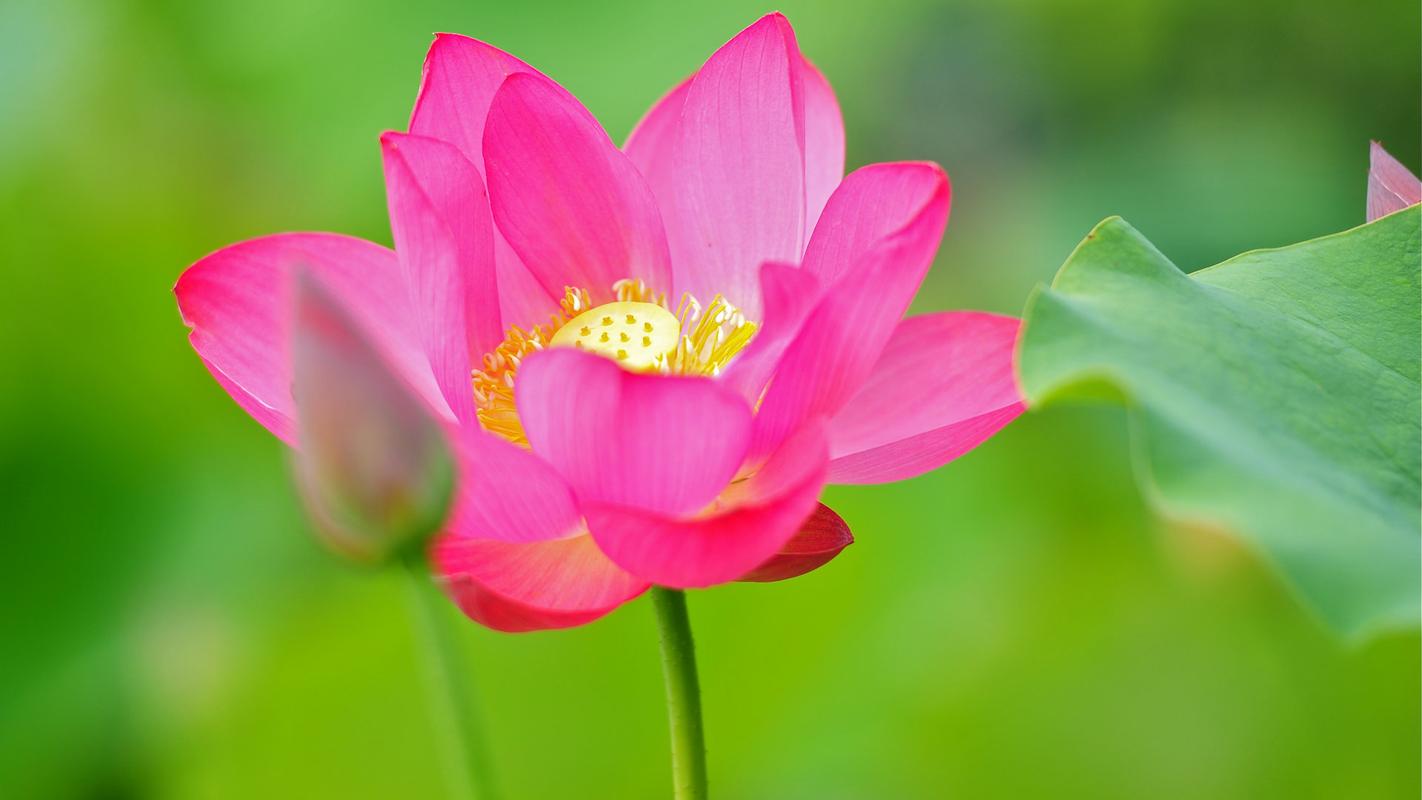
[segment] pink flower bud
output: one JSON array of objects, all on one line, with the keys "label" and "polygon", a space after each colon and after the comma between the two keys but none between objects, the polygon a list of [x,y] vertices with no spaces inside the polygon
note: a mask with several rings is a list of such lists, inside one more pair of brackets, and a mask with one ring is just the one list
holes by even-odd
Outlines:
[{"label": "pink flower bud", "polygon": [[292,357],[298,440],[293,465],[300,492],[323,540],[340,555],[362,562],[381,563],[421,546],[439,529],[449,506],[454,472],[451,452],[440,425],[425,403],[392,371],[344,308],[307,271],[299,270],[296,278]]}]

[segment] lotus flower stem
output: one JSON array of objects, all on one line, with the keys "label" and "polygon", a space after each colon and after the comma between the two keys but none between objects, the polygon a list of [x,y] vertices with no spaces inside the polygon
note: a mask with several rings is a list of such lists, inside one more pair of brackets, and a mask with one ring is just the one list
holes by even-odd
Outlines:
[{"label": "lotus flower stem", "polygon": [[704,736],[694,644],[683,591],[652,586],[651,593],[657,617],[670,725],[674,796],[675,800],[704,800],[708,795]]},{"label": "lotus flower stem", "polygon": [[438,592],[431,579],[428,563],[421,555],[405,559],[405,563],[417,635],[423,649],[430,707],[439,731],[442,753],[453,797],[471,800],[496,800],[496,793],[487,737],[482,727],[468,667],[461,655],[447,616],[449,602]]}]

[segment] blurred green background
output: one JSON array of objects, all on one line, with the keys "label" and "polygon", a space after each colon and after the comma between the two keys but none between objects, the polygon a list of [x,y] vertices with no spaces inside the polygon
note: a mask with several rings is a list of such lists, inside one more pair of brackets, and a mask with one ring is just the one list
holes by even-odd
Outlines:
[{"label": "blurred green background", "polygon": [[[225,397],[189,350],[169,288],[197,256],[240,238],[284,230],[329,229],[389,242],[376,134],[405,124],[431,32],[448,29],[486,39],[531,61],[580,96],[620,142],[647,104],[768,7],[752,4],[403,2],[0,0],[0,479],[5,499],[0,554],[0,795],[9,798],[441,797],[444,787],[403,586],[395,575],[361,573],[329,559],[309,535],[289,484],[283,448]],[[1071,407],[1025,416],[993,441],[942,470],[900,485],[829,490],[859,541],[828,567],[788,584],[727,586],[691,596],[703,672],[713,786],[720,798],[1049,797],[1131,798],[1415,798],[1419,791],[1419,639],[1409,632],[1348,647],[1334,640],[1251,553],[1213,532],[1176,528],[1154,517],[1133,484],[1123,412],[1111,407]],[[783,3],[807,52],[835,83],[846,116],[850,165],[914,157],[940,161],[954,178],[954,216],[918,309],[977,308],[1014,313],[1099,218],[1119,212],[1185,269],[1350,227],[1362,221],[1368,138],[1379,138],[1414,169],[1419,161],[1419,8],[1415,0],[1344,4],[1325,0],[963,0],[959,2]],[[584,629],[511,637],[464,625],[508,798],[655,797],[667,794],[666,730],[651,608],[643,599]]]}]

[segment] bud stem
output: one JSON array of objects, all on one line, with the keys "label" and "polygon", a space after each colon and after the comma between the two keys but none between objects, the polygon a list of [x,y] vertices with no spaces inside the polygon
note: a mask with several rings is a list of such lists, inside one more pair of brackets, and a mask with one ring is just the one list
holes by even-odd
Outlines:
[{"label": "bud stem", "polygon": [[417,636],[423,649],[429,702],[438,732],[452,796],[472,800],[495,800],[496,795],[487,738],[482,728],[469,670],[461,654],[449,620],[449,603],[432,582],[427,560],[417,553],[404,559]]},{"label": "bud stem", "polygon": [[704,800],[708,797],[705,749],[699,687],[692,634],[683,591],[653,586],[651,594],[657,617],[670,725],[674,799],[679,800]]}]

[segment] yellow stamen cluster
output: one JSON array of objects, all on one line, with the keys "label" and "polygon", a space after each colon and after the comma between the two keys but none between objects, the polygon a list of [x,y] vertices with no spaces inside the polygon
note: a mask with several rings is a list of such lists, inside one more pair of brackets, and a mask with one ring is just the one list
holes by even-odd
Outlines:
[{"label": "yellow stamen cluster", "polygon": [[479,420],[485,430],[520,444],[527,443],[514,403],[513,392],[515,373],[523,358],[548,346],[554,334],[570,320],[592,307],[588,291],[568,288],[557,312],[553,313],[548,324],[534,324],[528,331],[517,325],[511,326],[504,340],[490,353],[484,355],[482,369],[474,369],[472,373],[473,393]]},{"label": "yellow stamen cluster", "polygon": [[621,280],[611,288],[617,301],[593,308],[588,290],[568,287],[558,309],[544,325],[534,324],[529,330],[514,325],[502,343],[483,358],[482,367],[472,372],[473,391],[479,421],[487,431],[522,445],[528,444],[514,401],[515,376],[521,361],[535,351],[558,346],[577,347],[615,359],[625,368],[641,372],[706,376],[716,376],[749,342],[758,328],[718,294],[704,310],[692,296],[684,295],[673,312],[663,294],[654,295],[640,280]]},{"label": "yellow stamen cluster", "polygon": [[681,326],[682,334],[676,348],[666,355],[663,372],[687,375],[715,376],[748,344],[759,326],[746,320],[739,310],[733,307],[720,295],[716,295],[706,309],[701,309],[695,299],[689,295],[684,295],[676,313]]}]

